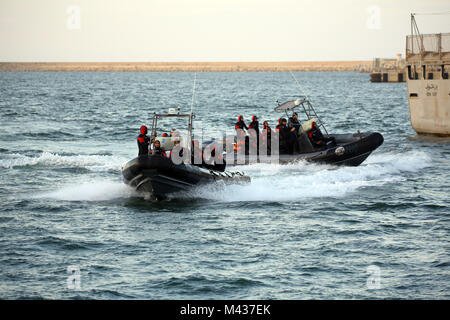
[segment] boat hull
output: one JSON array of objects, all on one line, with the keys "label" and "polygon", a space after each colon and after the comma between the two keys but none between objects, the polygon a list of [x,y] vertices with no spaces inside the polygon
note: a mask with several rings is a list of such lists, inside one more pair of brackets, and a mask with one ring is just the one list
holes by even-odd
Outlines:
[{"label": "boat hull", "polygon": [[182,164],[176,165],[169,158],[158,155],[144,155],[136,158],[130,161],[123,166],[122,171],[124,182],[132,187],[139,192],[145,193],[159,200],[166,198],[168,195],[180,192],[188,191],[197,186],[218,181],[223,181],[227,183],[248,183],[251,178],[239,171],[229,172],[223,172],[212,170],[208,170],[204,168],[188,164]]},{"label": "boat hull", "polygon": [[409,79],[407,80],[410,117],[411,125],[418,134],[427,134],[441,136],[450,136],[450,81],[447,79],[438,79],[434,80],[430,79],[425,80],[421,79],[413,80]]},{"label": "boat hull", "polygon": [[[304,161],[345,166],[358,166],[376,149],[384,142],[383,136],[379,133],[373,133],[338,134],[329,136],[336,138],[336,145],[334,146],[321,149],[317,149],[310,152],[291,154],[282,154],[278,155],[277,162],[281,164],[287,164],[299,161]],[[257,155],[247,155],[239,157],[235,152],[234,163],[228,159],[227,166],[233,165],[240,165],[256,163],[274,163],[274,159],[270,156],[266,157],[261,157]]]}]

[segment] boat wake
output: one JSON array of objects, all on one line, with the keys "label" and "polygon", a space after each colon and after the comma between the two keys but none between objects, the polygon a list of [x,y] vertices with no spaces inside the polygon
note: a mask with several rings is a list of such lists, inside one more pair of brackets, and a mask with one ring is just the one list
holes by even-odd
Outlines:
[{"label": "boat wake", "polygon": [[[251,184],[239,185],[227,185],[220,183],[199,187],[187,193],[173,195],[168,199],[193,199],[205,199],[223,202],[258,201],[291,201],[310,198],[339,198],[365,187],[373,187],[402,181],[406,179],[409,173],[413,173],[431,165],[432,159],[424,152],[411,151],[404,153],[378,153],[369,157],[363,165],[356,167],[340,167],[302,162],[285,165],[257,164],[234,168],[246,172],[252,179]],[[39,194],[33,198],[45,198],[66,201],[107,201],[124,198],[138,197],[142,196],[119,180],[108,180],[104,178],[87,180],[62,186],[55,191]],[[93,171],[119,171],[123,160],[110,156],[90,155],[66,156],[61,156],[48,153],[43,153],[39,158],[32,158],[24,156],[12,158],[8,162],[4,159],[0,163],[0,167],[12,167],[43,164],[57,166],[65,166],[70,165],[83,167]]]},{"label": "boat wake", "polygon": [[33,157],[17,153],[1,155],[0,164],[0,168],[16,168],[28,166],[42,166],[53,167],[76,168],[84,168],[90,171],[96,172],[109,171],[120,171],[122,165],[126,160],[126,158],[120,158],[116,156],[104,155],[61,155],[48,152],[43,152],[39,156]]},{"label": "boat wake", "polygon": [[128,198],[139,195],[131,188],[119,181],[97,180],[92,181],[68,185],[60,187],[58,190],[44,193],[34,196],[35,199],[51,199],[63,201],[109,201],[124,198]]},{"label": "boat wake", "polygon": [[417,172],[431,164],[431,159],[425,152],[407,152],[402,154],[396,153],[384,153],[372,155],[363,165],[356,167],[339,167],[301,162],[295,164],[283,165],[258,164],[237,168],[247,172],[252,178],[252,182],[247,185],[210,185],[201,187],[183,196],[227,202],[252,201],[292,201],[310,198],[340,198],[361,188],[378,186],[401,181],[407,178],[408,173]]}]

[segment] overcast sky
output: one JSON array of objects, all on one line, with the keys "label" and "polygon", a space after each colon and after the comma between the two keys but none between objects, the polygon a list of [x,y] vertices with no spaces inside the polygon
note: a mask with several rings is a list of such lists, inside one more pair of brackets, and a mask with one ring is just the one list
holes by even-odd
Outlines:
[{"label": "overcast sky", "polygon": [[[410,12],[439,12],[450,11],[450,0],[245,0],[0,0],[0,61],[301,61],[370,60],[374,57],[393,57],[398,53],[405,53],[405,36],[410,33]],[[435,15],[431,16],[416,16],[421,33],[450,32],[450,15]]]}]

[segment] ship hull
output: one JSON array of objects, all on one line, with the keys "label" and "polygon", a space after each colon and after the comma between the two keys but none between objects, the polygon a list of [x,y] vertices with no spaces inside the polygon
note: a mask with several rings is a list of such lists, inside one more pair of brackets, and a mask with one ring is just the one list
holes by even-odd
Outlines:
[{"label": "ship hull", "polygon": [[412,80],[408,79],[408,93],[410,116],[411,125],[418,134],[428,134],[442,136],[450,136],[450,81],[446,79],[433,80],[429,79],[425,80]]}]

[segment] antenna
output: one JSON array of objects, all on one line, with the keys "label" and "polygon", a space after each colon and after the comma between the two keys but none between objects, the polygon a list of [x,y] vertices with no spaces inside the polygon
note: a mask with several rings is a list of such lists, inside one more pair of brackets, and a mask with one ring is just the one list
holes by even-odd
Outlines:
[{"label": "antenna", "polygon": [[302,88],[299,83],[297,79],[293,73],[292,71],[289,71],[291,75],[295,81],[300,90],[300,92],[307,100],[312,101],[309,98],[302,89]]},{"label": "antenna", "polygon": [[[297,84],[300,90],[300,93],[305,97],[306,101],[303,103],[299,101],[299,105],[301,104],[309,120],[312,116],[316,117],[316,119],[319,125],[319,127],[322,127],[328,136],[328,133],[326,129],[324,124],[318,115],[313,107],[309,98],[302,89],[298,81],[292,71],[289,71],[291,75]],[[308,110],[308,112],[304,104],[305,103],[307,104]],[[297,99],[296,101],[293,103],[297,103]],[[285,109],[286,113],[287,115],[287,109],[286,111]]]},{"label": "antenna", "polygon": [[418,48],[421,53],[424,51],[423,46],[423,36],[421,35],[416,22],[415,17],[416,14],[415,13],[411,13],[411,40],[412,52],[414,52],[413,47],[414,49],[414,34],[418,35],[417,36],[417,42]]},{"label": "antenna", "polygon": [[[417,41],[417,45],[420,53],[423,54],[425,50],[424,47],[423,36],[420,32],[416,21],[415,16],[419,15],[422,16],[428,16],[445,15],[449,15],[450,11],[443,11],[441,12],[417,13],[411,13],[411,52],[414,52],[414,39],[418,40]],[[418,37],[413,37],[416,35]]]},{"label": "antenna", "polygon": [[192,115],[193,111],[194,100],[195,94],[196,82],[197,76],[197,72],[195,72],[193,86],[192,95],[191,108],[191,112],[190,112]]}]

